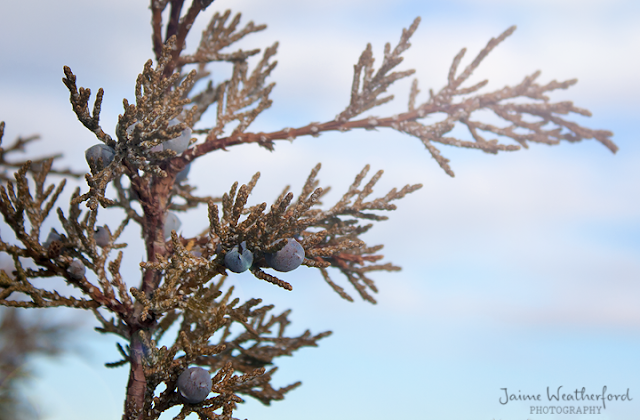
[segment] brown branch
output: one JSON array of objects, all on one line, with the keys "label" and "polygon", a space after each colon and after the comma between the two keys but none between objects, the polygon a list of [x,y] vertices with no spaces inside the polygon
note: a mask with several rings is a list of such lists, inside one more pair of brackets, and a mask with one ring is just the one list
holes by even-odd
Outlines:
[{"label": "brown branch", "polygon": [[152,20],[152,36],[153,50],[155,54],[157,60],[159,60],[162,55],[163,40],[162,37],[162,13],[165,9],[168,3],[168,0],[151,0]]},{"label": "brown branch", "polygon": [[[170,62],[165,66],[164,73],[164,77],[168,77],[172,75],[178,63],[181,52],[184,48],[187,35],[200,11],[202,10],[202,4],[200,0],[192,0],[192,3],[187,13],[180,21],[179,25],[175,31],[176,39],[175,49],[173,50]],[[184,0],[172,0],[172,7],[174,2],[179,2],[181,7]],[[171,35],[167,31],[167,41]]]},{"label": "brown branch", "polygon": [[[216,150],[224,150],[231,146],[247,143],[256,143],[271,150],[274,140],[292,140],[301,136],[316,136],[325,131],[348,131],[352,129],[376,129],[382,127],[389,128],[421,138],[427,147],[449,175],[453,176],[453,172],[446,166],[446,161],[430,143],[435,142],[462,147],[479,149],[491,153],[520,150],[520,146],[499,144],[495,141],[487,142],[479,141],[467,142],[442,136],[452,129],[455,122],[465,123],[469,114],[481,109],[492,109],[499,116],[510,110],[518,115],[527,114],[540,117],[544,123],[550,122],[561,128],[565,128],[571,132],[559,135],[556,129],[542,130],[542,124],[535,125],[517,124],[523,128],[533,131],[525,137],[515,135],[515,132],[507,130],[498,134],[513,138],[524,146],[523,139],[533,142],[555,144],[561,139],[574,142],[584,139],[596,139],[615,154],[617,147],[610,139],[613,134],[609,131],[588,129],[554,115],[556,114],[579,113],[585,115],[584,110],[575,107],[570,103],[553,104],[546,101],[532,104],[527,110],[522,105],[502,104],[503,100],[526,96],[540,98],[545,90],[560,88],[565,88],[575,82],[571,81],[560,84],[550,84],[545,86],[533,85],[531,77],[525,79],[520,85],[485,94],[472,97],[457,103],[440,103],[433,101],[428,102],[415,109],[394,116],[382,118],[371,117],[343,122],[336,120],[320,123],[313,123],[297,128],[288,128],[268,133],[240,133],[220,138],[216,137],[213,130],[209,133],[204,142],[188,150],[180,157],[173,158],[176,170],[180,170],[195,158]],[[426,126],[416,121],[434,113],[444,113],[449,116],[446,121]],[[476,127],[470,126],[470,131],[472,135]]]},{"label": "brown branch", "polygon": [[[487,84],[486,80],[469,87],[462,86],[492,50],[514,32],[515,26],[509,28],[496,38],[492,38],[467,67],[457,76],[458,68],[467,49],[461,50],[454,59],[449,71],[446,85],[435,95],[431,90],[429,100],[416,107],[419,84],[414,80],[409,93],[408,111],[394,116],[381,118],[372,116],[355,121],[350,118],[392,99],[392,96],[380,97],[393,82],[410,74],[412,70],[388,73],[403,60],[401,55],[410,45],[408,41],[420,22],[417,18],[410,27],[404,30],[399,43],[394,50],[387,43],[382,64],[376,72],[373,66],[374,60],[369,44],[355,66],[350,105],[332,121],[321,123],[313,123],[297,128],[287,128],[269,133],[257,133],[243,132],[248,123],[237,128],[229,137],[218,137],[227,123],[237,118],[236,109],[224,110],[222,105],[224,89],[217,89],[218,98],[213,99],[213,89],[209,88],[207,106],[214,100],[218,100],[218,124],[214,127],[203,131],[207,133],[205,141],[172,160],[172,165],[179,171],[194,159],[215,150],[224,150],[230,146],[246,143],[256,143],[272,151],[274,140],[293,140],[297,137],[310,135],[315,137],[326,131],[347,131],[353,129],[365,129],[370,130],[385,127],[419,138],[433,157],[448,175],[455,176],[447,160],[433,143],[476,149],[494,154],[500,151],[513,151],[528,147],[528,141],[552,145],[563,141],[576,142],[586,139],[595,139],[614,153],[619,149],[609,138],[614,134],[609,131],[589,129],[560,117],[572,113],[590,117],[589,111],[576,107],[570,102],[551,103],[546,93],[559,89],[565,89],[576,83],[575,79],[562,82],[553,81],[543,85],[536,83],[539,71],[527,77],[518,85],[483,94],[475,93]],[[472,113],[480,110],[489,110],[510,125],[502,127],[471,120]],[[444,136],[459,124],[465,125],[473,141]],[[496,139],[486,139],[481,131],[513,139],[517,144],[502,144]],[[446,114],[445,119],[428,125],[419,120],[433,114]],[[508,102],[510,99],[532,99],[526,104]],[[533,123],[522,117],[534,118]],[[228,83],[235,85],[233,79]]]},{"label": "brown branch", "polygon": [[173,35],[177,35],[179,27],[179,22],[184,0],[170,0],[171,7],[170,11],[169,20],[167,26],[165,38],[165,42],[169,40]]},{"label": "brown branch", "polygon": [[147,385],[143,367],[143,359],[144,353],[143,348],[143,344],[138,334],[133,334],[131,339],[130,366],[130,371],[125,403],[125,413],[122,420],[137,420],[142,418]]}]

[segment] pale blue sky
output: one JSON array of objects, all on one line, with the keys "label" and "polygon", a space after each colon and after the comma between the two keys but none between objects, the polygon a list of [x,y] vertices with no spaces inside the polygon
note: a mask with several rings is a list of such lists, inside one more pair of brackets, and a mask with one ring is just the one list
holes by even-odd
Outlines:
[{"label": "pale blue sky", "polygon": [[[260,297],[282,309],[293,308],[291,332],[332,330],[334,334],[319,345],[279,362],[275,382],[280,386],[302,379],[303,386],[269,408],[250,400],[236,417],[254,419],[386,418],[453,419],[635,420],[640,416],[640,201],[638,197],[640,150],[638,146],[640,7],[636,1],[504,0],[434,2],[377,0],[328,0],[321,2],[216,0],[210,10],[242,10],[244,21],[269,24],[267,32],[246,39],[244,48],[264,47],[280,40],[273,107],[256,122],[255,130],[276,129],[332,119],[348,102],[353,64],[369,41],[379,62],[385,41],[395,43],[416,15],[423,18],[402,66],[416,69],[423,93],[443,86],[451,60],[462,47],[468,47],[465,65],[488,40],[515,23],[519,29],[485,61],[474,80],[490,77],[489,89],[517,83],[526,75],[542,69],[541,81],[579,78],[579,84],[552,97],[592,110],[594,117],[578,120],[586,126],[613,130],[620,150],[615,156],[595,141],[551,147],[533,145],[529,150],[496,156],[442,147],[457,176],[452,180],[439,168],[418,140],[387,130],[326,135],[277,144],[275,154],[244,145],[194,164],[191,174],[203,192],[219,195],[234,181],[246,182],[257,169],[263,174],[255,193],[255,202],[271,201],[290,182],[295,193],[314,164],[323,162],[320,180],[334,189],[325,204],[337,199],[365,163],[386,171],[377,193],[408,183],[423,183],[425,187],[398,203],[399,209],[367,235],[371,244],[385,243],[385,259],[403,267],[403,272],[374,276],[380,289],[377,305],[345,302],[332,292],[316,271],[304,268],[287,275],[295,289],[291,294],[242,274],[237,279],[239,297]],[[6,121],[6,139],[38,132],[44,139],[37,152],[65,151],[67,165],[86,170],[82,152],[96,141],[74,118],[61,78],[63,65],[70,65],[83,87],[105,87],[102,126],[112,133],[124,97],[132,99],[136,74],[151,55],[148,3],[120,0],[104,3],[70,0],[52,3],[41,1],[0,3],[0,51],[4,59],[0,71],[0,119]],[[30,388],[31,399],[49,419],[120,418],[127,369],[107,370],[101,364],[118,359],[113,339],[91,331],[92,320],[87,316],[83,356],[71,355],[54,363],[38,360],[39,375]],[[601,415],[531,415],[528,403],[498,404],[504,388],[532,395],[561,387],[568,392],[585,386],[588,392],[624,393],[628,387],[633,401],[613,403]],[[130,246],[125,266],[132,286],[138,283],[139,233],[131,228],[126,239]],[[396,103],[371,114],[383,116],[405,107],[410,80],[396,87]],[[198,232],[207,219],[204,210],[182,221],[187,234]],[[59,316],[83,316],[70,310]]]}]

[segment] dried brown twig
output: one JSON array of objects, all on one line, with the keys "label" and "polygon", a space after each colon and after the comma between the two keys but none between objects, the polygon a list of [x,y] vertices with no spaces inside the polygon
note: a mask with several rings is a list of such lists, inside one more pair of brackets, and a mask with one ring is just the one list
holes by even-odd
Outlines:
[{"label": "dried brown twig", "polygon": [[[406,112],[386,117],[368,117],[353,121],[355,116],[392,100],[393,96],[382,96],[393,82],[413,74],[413,70],[391,72],[402,60],[401,54],[409,48],[409,40],[421,20],[417,18],[409,28],[403,31],[400,41],[392,52],[390,44],[386,45],[382,64],[376,72],[370,44],[364,51],[355,67],[350,105],[333,120],[322,123],[313,123],[297,128],[288,128],[268,133],[253,133],[240,130],[227,137],[219,137],[219,129],[210,129],[204,142],[191,149],[180,158],[187,162],[212,151],[246,143],[256,143],[271,148],[274,140],[290,140],[307,135],[316,136],[325,131],[347,131],[359,128],[369,129],[388,128],[419,138],[445,172],[453,177],[453,171],[434,143],[480,150],[494,154],[500,151],[513,151],[528,147],[528,143],[559,144],[562,140],[576,142],[586,139],[595,139],[614,153],[618,147],[609,139],[613,135],[610,131],[588,129],[565,119],[561,116],[573,113],[585,116],[591,116],[589,111],[576,107],[570,102],[551,103],[547,94],[558,89],[565,89],[576,83],[576,79],[563,82],[553,81],[543,85],[536,83],[540,71],[528,76],[518,85],[483,94],[476,93],[487,84],[486,80],[469,87],[462,87],[482,61],[496,46],[514,32],[515,26],[489,41],[487,45],[465,69],[458,75],[458,67],[466,51],[462,50],[455,58],[450,68],[447,85],[435,94],[432,90],[427,101],[417,105],[418,83],[414,79],[409,96],[409,104]],[[474,111],[489,110],[508,124],[501,127],[476,121],[472,118]],[[457,124],[464,124],[471,135],[472,140],[464,140],[446,136]],[[498,139],[487,140],[483,132],[514,140],[517,144],[501,144]],[[420,121],[434,114],[446,114],[445,119],[427,124]],[[533,100],[527,103],[515,100],[523,98]]]},{"label": "dried brown twig", "polygon": [[363,169],[345,194],[333,207],[325,211],[316,208],[325,192],[318,184],[316,177],[320,169],[319,163],[308,177],[297,200],[293,202],[293,194],[285,191],[266,212],[267,204],[247,207],[248,197],[255,186],[260,174],[256,174],[249,184],[239,187],[236,182],[222,198],[222,209],[212,202],[209,203],[210,230],[207,237],[193,239],[203,250],[199,257],[191,254],[177,237],[172,239],[173,257],[156,262],[140,263],[143,268],[165,272],[169,277],[181,280],[167,281],[158,289],[149,303],[147,311],[159,313],[163,310],[177,308],[181,303],[173,297],[186,294],[188,290],[206,283],[213,276],[224,271],[226,253],[238,244],[244,242],[255,256],[251,271],[254,276],[289,290],[293,289],[291,284],[263,271],[268,265],[261,255],[274,252],[282,248],[284,239],[296,237],[305,250],[304,265],[320,269],[323,276],[339,295],[348,300],[353,300],[345,291],[329,279],[326,268],[332,266],[339,269],[356,289],[363,299],[376,303],[366,289],[377,292],[374,282],[367,276],[370,271],[396,271],[400,268],[389,264],[374,264],[384,256],[376,254],[383,246],[368,247],[358,236],[372,228],[372,224],[360,224],[361,220],[381,221],[388,218],[376,212],[393,210],[397,207],[391,203],[418,189],[423,185],[408,185],[399,190],[393,189],[385,196],[369,201],[365,201],[373,192],[373,188],[382,175],[382,171],[377,172],[366,185],[360,187],[369,170],[368,166]]}]

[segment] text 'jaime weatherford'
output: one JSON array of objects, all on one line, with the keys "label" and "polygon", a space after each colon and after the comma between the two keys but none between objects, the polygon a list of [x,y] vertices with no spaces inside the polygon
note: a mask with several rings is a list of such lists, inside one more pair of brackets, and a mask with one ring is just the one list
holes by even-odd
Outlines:
[{"label": "text 'jaime weatherford'", "polygon": [[[600,414],[601,409],[606,409],[606,403],[614,401],[632,401],[629,388],[622,394],[616,394],[607,392],[607,386],[603,386],[601,393],[588,393],[584,386],[580,389],[576,388],[573,392],[565,393],[562,390],[563,386],[559,386],[554,393],[548,386],[546,392],[546,402],[553,403],[565,402],[574,404],[582,402],[595,402],[599,405],[540,405],[530,406],[530,414]],[[523,394],[519,389],[517,393],[509,393],[507,388],[500,388],[505,394],[499,398],[500,404],[505,405],[512,401],[521,401],[544,402],[542,394]]]}]

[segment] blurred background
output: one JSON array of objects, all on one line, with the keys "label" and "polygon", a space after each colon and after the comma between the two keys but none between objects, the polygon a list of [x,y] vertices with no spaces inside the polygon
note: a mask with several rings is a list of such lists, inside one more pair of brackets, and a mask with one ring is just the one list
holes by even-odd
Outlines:
[{"label": "blurred background", "polygon": [[[398,202],[398,209],[365,236],[369,244],[385,243],[384,258],[404,268],[400,273],[375,273],[378,305],[345,302],[326,285],[317,270],[302,268],[281,277],[295,286],[291,293],[242,274],[233,277],[238,298],[260,297],[280,310],[293,309],[290,333],[334,331],[317,349],[306,349],[281,361],[273,382],[280,387],[302,379],[303,385],[269,408],[249,399],[236,413],[236,418],[286,419],[356,418],[633,420],[640,416],[640,145],[636,139],[640,112],[639,2],[628,0],[456,0],[445,2],[398,0],[327,0],[319,2],[284,0],[216,0],[194,27],[186,47],[193,51],[209,15],[230,8],[243,13],[243,22],[268,23],[268,30],[245,38],[242,48],[264,48],[279,40],[273,104],[254,124],[251,131],[267,131],[331,120],[348,104],[353,66],[369,41],[379,64],[385,42],[395,43],[417,15],[423,18],[400,69],[415,68],[422,92],[419,101],[444,85],[451,60],[463,46],[468,49],[464,67],[487,42],[515,23],[519,29],[487,58],[470,81],[491,80],[483,92],[519,83],[523,77],[541,69],[540,82],[578,78],[578,85],[552,95],[553,101],[570,100],[594,113],[592,118],[572,117],[586,127],[611,130],[620,149],[615,156],[594,140],[557,146],[532,145],[528,150],[494,155],[442,146],[442,154],[450,159],[456,178],[445,175],[418,140],[389,130],[332,133],[277,144],[274,154],[249,144],[207,156],[194,164],[189,177],[202,193],[220,195],[235,181],[247,182],[255,171],[263,173],[251,200],[272,202],[287,183],[296,194],[314,164],[322,162],[321,185],[333,187],[324,204],[337,201],[364,164],[386,171],[376,190],[379,196],[408,183],[422,183],[425,187]],[[62,65],[71,66],[80,86],[105,89],[101,126],[112,135],[124,98],[134,99],[135,78],[152,54],[150,16],[147,1],[0,2],[0,120],[6,121],[5,143],[20,135],[40,134],[44,139],[28,151],[33,156],[64,151],[60,165],[87,171],[83,152],[97,141],[73,115],[62,80]],[[89,313],[62,309],[47,312],[53,320],[82,322],[78,333],[65,344],[73,350],[58,358],[35,357],[30,360],[31,379],[21,390],[36,418],[57,420],[121,418],[128,369],[106,369],[102,364],[119,360],[115,338],[94,333],[95,322]],[[535,415],[526,401],[498,402],[504,393],[544,395],[561,387],[561,393],[585,388],[587,393],[629,394],[633,401],[612,402],[598,415]],[[131,224],[123,238],[128,244],[124,272],[131,287],[139,283],[140,232]],[[366,115],[388,116],[405,110],[411,79],[404,79],[391,89],[397,100]],[[184,235],[196,234],[207,224],[205,208],[182,219]],[[215,66],[213,76],[216,84],[229,74],[229,67]],[[99,221],[114,224],[118,214],[104,211]],[[58,203],[66,212],[73,182]],[[333,279],[356,295],[337,272]],[[564,406],[600,405],[581,400]],[[466,139],[469,135],[462,130],[453,133]],[[53,217],[47,226],[60,227]]]}]

